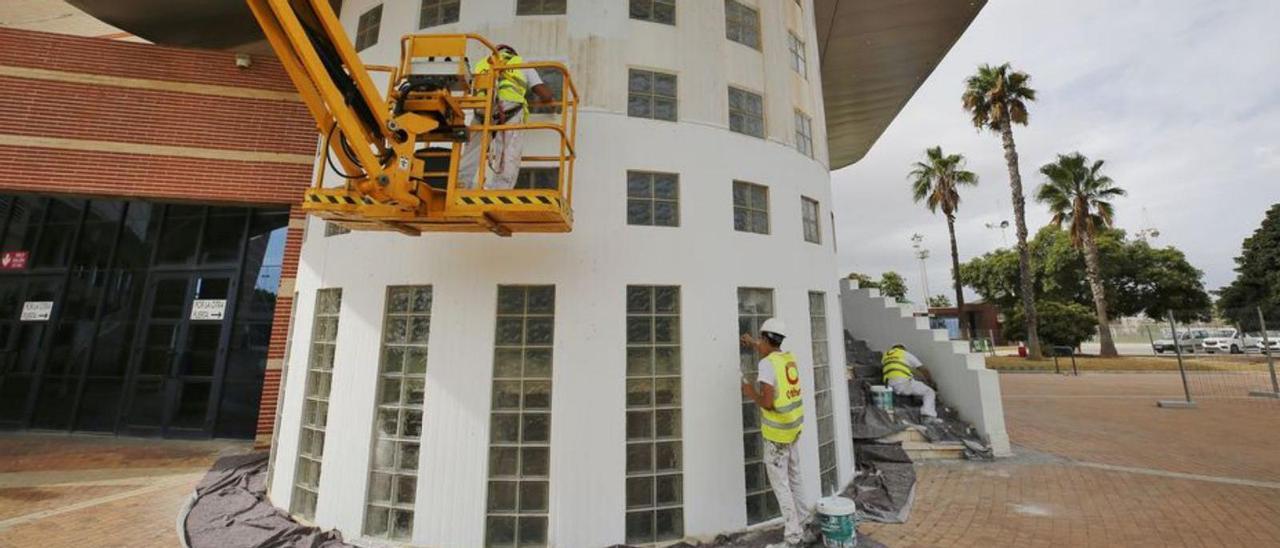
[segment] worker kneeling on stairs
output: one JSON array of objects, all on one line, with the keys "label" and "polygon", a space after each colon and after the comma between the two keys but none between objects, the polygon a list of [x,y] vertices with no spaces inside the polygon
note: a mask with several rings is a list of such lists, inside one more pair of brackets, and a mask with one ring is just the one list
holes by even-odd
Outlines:
[{"label": "worker kneeling on stairs", "polygon": [[802,427],[804,415],[799,369],[792,354],[780,349],[787,332],[785,324],[778,319],[770,318],[763,323],[758,339],[743,333],[741,340],[742,345],[753,347],[762,358],[758,364],[758,376],[755,384],[743,380],[742,389],[744,395],[754,401],[760,409],[762,436],[764,440],[764,461],[768,478],[784,520],[784,543],[770,547],[795,547],[814,542],[816,538],[805,526],[810,516],[800,497],[801,478],[798,441]]},{"label": "worker kneeling on stairs", "polygon": [[[526,68],[518,69],[505,69],[498,77],[497,86],[498,90],[492,110],[493,123],[500,125],[521,124],[527,121],[529,105],[525,95],[531,89],[541,103],[550,103],[555,100],[548,86],[544,84],[536,70]],[[493,177],[486,176],[485,189],[513,189],[518,178],[523,150],[523,131],[497,131],[490,139],[488,154],[488,164],[493,173]],[[472,129],[465,147],[457,175],[459,188],[473,189],[480,162],[482,132]],[[474,74],[488,73],[493,65],[518,66],[524,62],[513,47],[503,44],[497,46],[495,54],[477,63],[473,69]],[[475,116],[483,117],[483,110],[477,109]]]},{"label": "worker kneeling on stairs", "polygon": [[882,369],[883,381],[892,389],[895,394],[902,396],[918,396],[922,398],[921,415],[925,423],[940,422],[936,410],[936,391],[927,384],[916,379],[917,375],[927,379],[928,371],[919,359],[906,350],[905,346],[901,344],[896,344],[884,353],[882,360]]}]

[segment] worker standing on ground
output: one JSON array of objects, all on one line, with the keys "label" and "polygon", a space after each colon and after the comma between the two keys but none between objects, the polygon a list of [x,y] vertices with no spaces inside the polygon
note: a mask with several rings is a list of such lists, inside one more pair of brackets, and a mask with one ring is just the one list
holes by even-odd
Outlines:
[{"label": "worker standing on ground", "polygon": [[[541,104],[554,102],[553,94],[535,70],[527,68],[503,70],[496,80],[497,93],[492,109],[493,123],[503,125],[524,123],[528,116],[527,92],[531,89]],[[495,131],[489,143],[488,164],[492,172],[492,177],[486,177],[485,189],[513,189],[518,177],[523,149],[523,131]],[[457,176],[458,187],[469,189],[475,188],[475,178],[479,168],[482,131],[473,130],[469,131],[468,141],[464,149]],[[487,73],[492,65],[520,66],[523,60],[512,46],[503,44],[496,47],[496,52],[475,65],[472,70],[476,75]],[[483,117],[483,109],[477,109],[475,116]]]},{"label": "worker standing on ground", "polygon": [[939,422],[936,410],[936,392],[929,385],[916,379],[917,375],[927,379],[928,372],[920,360],[912,354],[901,344],[896,344],[883,354],[882,363],[882,369],[883,381],[892,389],[895,394],[903,396],[918,396],[922,397],[921,416],[926,423]]},{"label": "worker standing on ground", "polygon": [[793,355],[780,349],[787,332],[785,324],[778,319],[770,318],[763,323],[758,339],[743,333],[741,343],[754,349],[763,358],[759,361],[757,382],[753,384],[744,379],[741,392],[759,406],[761,434],[764,439],[764,460],[768,478],[784,519],[784,544],[774,546],[790,547],[800,546],[814,539],[804,533],[809,514],[800,499],[800,468],[798,442],[804,414],[798,368]]}]

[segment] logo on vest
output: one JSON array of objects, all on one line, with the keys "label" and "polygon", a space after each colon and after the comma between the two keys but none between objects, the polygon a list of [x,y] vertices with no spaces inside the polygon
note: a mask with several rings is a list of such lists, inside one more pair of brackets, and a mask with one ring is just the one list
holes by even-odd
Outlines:
[{"label": "logo on vest", "polygon": [[800,393],[798,369],[794,361],[787,364],[785,371],[785,375],[790,387],[786,393],[789,398],[799,397]]}]

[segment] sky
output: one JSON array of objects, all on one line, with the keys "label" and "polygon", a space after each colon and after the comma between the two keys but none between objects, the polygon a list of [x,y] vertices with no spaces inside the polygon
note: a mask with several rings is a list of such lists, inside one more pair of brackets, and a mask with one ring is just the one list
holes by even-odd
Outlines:
[{"label": "sky", "polygon": [[[913,202],[906,174],[929,146],[941,145],[945,153],[962,153],[980,180],[979,187],[963,189],[956,225],[961,262],[1016,241],[1007,169],[998,135],[975,130],[960,103],[964,79],[982,63],[1007,63],[1029,74],[1038,99],[1030,105],[1030,126],[1015,127],[1030,235],[1048,222],[1051,214],[1031,197],[1043,180],[1038,168],[1059,154],[1079,151],[1089,158],[1106,160],[1103,171],[1129,194],[1116,201],[1116,225],[1132,234],[1152,227],[1160,233],[1151,243],[1183,249],[1191,263],[1204,272],[1206,289],[1213,290],[1230,283],[1242,240],[1257,229],[1267,208],[1280,198],[1280,9],[1280,0],[991,0],[861,162],[832,173],[841,274],[858,271],[875,277],[891,269],[904,275],[912,301],[922,302],[921,264],[913,255],[910,237],[921,233],[932,257],[926,262],[929,293],[953,296],[946,219]],[[997,225],[1005,219],[1011,225],[1003,233]]]}]

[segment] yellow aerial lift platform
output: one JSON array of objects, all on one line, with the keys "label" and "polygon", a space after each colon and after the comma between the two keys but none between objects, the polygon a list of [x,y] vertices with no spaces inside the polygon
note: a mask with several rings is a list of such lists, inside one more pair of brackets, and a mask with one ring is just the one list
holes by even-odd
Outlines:
[{"label": "yellow aerial lift platform", "polygon": [[[327,0],[246,0],[314,119],[323,139],[321,152],[327,161],[317,163],[314,183],[304,194],[304,211],[353,230],[390,230],[415,235],[425,232],[491,232],[504,236],[521,232],[556,233],[572,230],[572,189],[578,95],[567,69],[559,62],[520,63],[520,69],[550,69],[562,74],[564,85],[554,113],[551,121],[528,121],[499,125],[494,122],[498,82],[505,65],[497,61],[488,72],[472,74],[467,54],[469,45],[487,57],[497,51],[493,43],[472,34],[406,35],[401,40],[401,58],[398,67],[364,65]],[[534,164],[557,168],[555,189],[484,190],[489,152],[495,131],[527,131],[555,135],[559,140],[556,154],[522,156],[521,165]],[[456,179],[463,148],[472,132],[481,132],[480,166],[474,188]],[[379,94],[368,71],[389,72],[389,83],[385,97]],[[342,187],[324,187],[325,164],[347,181]],[[475,113],[469,126],[465,113]]]}]

